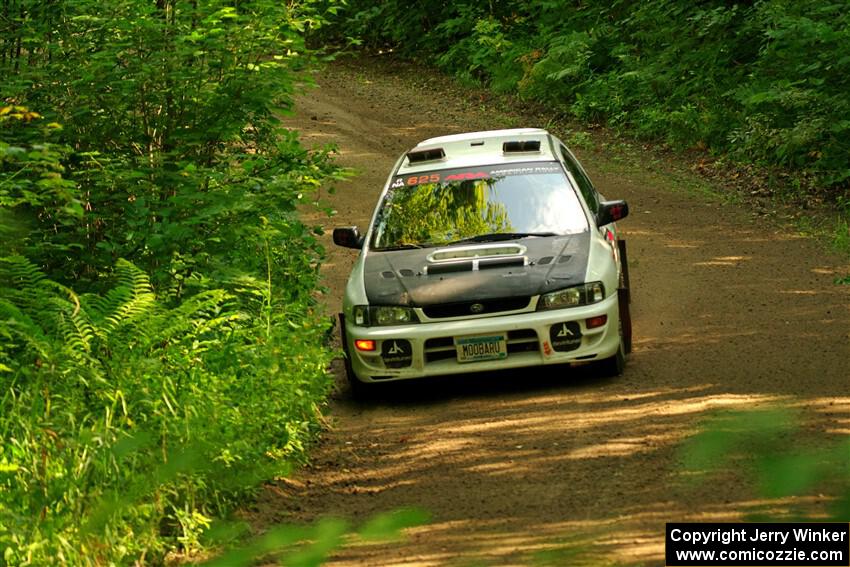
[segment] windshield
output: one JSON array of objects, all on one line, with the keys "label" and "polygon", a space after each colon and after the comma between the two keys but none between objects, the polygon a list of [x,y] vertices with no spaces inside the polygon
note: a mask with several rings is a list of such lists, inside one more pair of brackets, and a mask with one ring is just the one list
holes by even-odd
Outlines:
[{"label": "windshield", "polygon": [[447,245],[460,242],[496,240],[513,237],[562,235],[586,231],[588,227],[587,220],[577,196],[558,163],[535,162],[522,164],[500,165],[434,171],[395,177],[378,213],[373,232],[372,249],[389,249]]}]

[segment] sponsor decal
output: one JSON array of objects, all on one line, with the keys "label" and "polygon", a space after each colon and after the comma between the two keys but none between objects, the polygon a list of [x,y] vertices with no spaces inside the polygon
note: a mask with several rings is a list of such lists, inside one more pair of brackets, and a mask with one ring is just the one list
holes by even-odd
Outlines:
[{"label": "sponsor decal", "polygon": [[567,352],[577,349],[581,344],[582,336],[579,324],[576,322],[564,322],[553,325],[550,329],[550,340],[555,351],[562,352]]},{"label": "sponsor decal", "polygon": [[546,356],[550,356],[552,353],[552,349],[549,342],[548,341],[544,341],[543,343],[544,353]]},{"label": "sponsor decal", "polygon": [[490,175],[494,177],[510,176],[515,175],[528,175],[539,174],[556,173],[562,170],[556,165],[541,165],[539,166],[534,166],[496,169],[491,171]]},{"label": "sponsor decal", "polygon": [[489,173],[481,171],[479,172],[470,172],[451,174],[446,176],[444,180],[445,182],[460,181],[482,179],[486,179],[492,177]]},{"label": "sponsor decal", "polygon": [[410,341],[403,339],[389,339],[382,341],[381,349],[381,355],[385,365],[389,368],[397,368],[410,366],[412,362],[412,347]]}]

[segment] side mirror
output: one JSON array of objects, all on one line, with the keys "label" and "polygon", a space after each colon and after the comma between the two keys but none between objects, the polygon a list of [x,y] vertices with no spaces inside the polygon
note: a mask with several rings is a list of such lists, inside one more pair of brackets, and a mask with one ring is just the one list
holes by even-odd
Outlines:
[{"label": "side mirror", "polygon": [[607,201],[599,203],[596,219],[597,226],[603,226],[620,220],[628,216],[629,210],[627,202],[623,200],[618,200],[616,201]]},{"label": "side mirror", "polygon": [[356,225],[349,227],[338,227],[333,230],[333,241],[336,245],[349,248],[360,249],[363,244],[363,240]]}]

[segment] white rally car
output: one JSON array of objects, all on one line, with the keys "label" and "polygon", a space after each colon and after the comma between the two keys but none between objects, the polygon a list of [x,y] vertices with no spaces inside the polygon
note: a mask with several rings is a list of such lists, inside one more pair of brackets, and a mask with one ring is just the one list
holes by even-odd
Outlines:
[{"label": "white rally car", "polygon": [[335,244],[361,250],[347,284],[340,321],[348,377],[356,393],[368,384],[431,376],[575,362],[596,362],[603,374],[620,375],[631,347],[627,261],[624,242],[618,239],[615,223],[629,213],[625,201],[603,201],[572,153],[556,138],[543,129],[514,129],[445,136],[423,141],[399,159],[387,181],[365,236],[355,227],[335,228],[333,236]]}]

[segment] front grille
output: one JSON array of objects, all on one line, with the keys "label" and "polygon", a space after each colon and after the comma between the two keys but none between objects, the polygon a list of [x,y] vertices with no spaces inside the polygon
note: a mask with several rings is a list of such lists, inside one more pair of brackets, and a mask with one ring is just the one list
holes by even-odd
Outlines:
[{"label": "front grille", "polygon": [[[531,297],[514,297],[512,298],[491,299],[478,301],[472,301],[434,305],[423,307],[423,311],[426,316],[433,319],[440,318],[471,316],[477,316],[500,312],[520,310],[528,307]],[[473,310],[473,305],[480,305],[481,307]]]},{"label": "front grille", "polygon": [[425,359],[426,363],[435,362],[441,360],[452,359],[456,357],[456,353],[453,347],[452,350],[448,351],[426,352],[425,355]]},{"label": "front grille", "polygon": [[[539,351],[539,341],[536,332],[532,329],[523,329],[507,332],[506,344],[509,358],[513,353],[526,352],[534,352]],[[424,347],[425,362],[427,363],[456,358],[456,350],[453,337],[440,337],[426,340]]]},{"label": "front grille", "polygon": [[430,350],[447,347],[451,347],[453,350],[454,346],[453,337],[442,337],[438,338],[434,338],[428,339],[425,342],[424,348],[426,352]]}]

